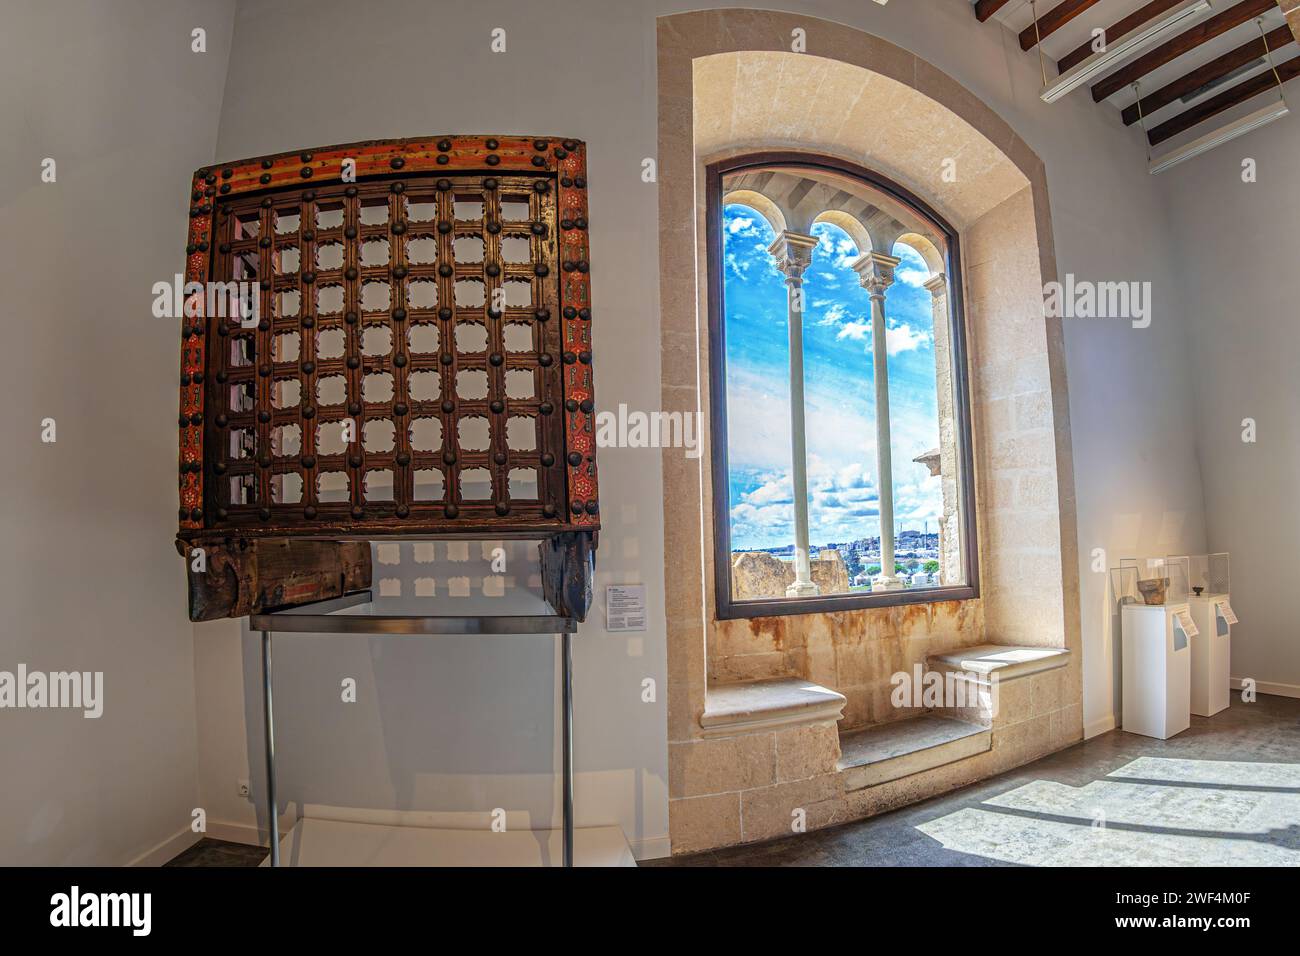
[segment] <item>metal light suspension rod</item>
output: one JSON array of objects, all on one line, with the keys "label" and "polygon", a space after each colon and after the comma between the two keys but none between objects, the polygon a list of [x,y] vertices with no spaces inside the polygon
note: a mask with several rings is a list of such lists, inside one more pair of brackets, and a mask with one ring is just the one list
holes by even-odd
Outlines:
[{"label": "metal light suspension rod", "polygon": [[1195,0],[1190,4],[1140,26],[1111,43],[1108,38],[1107,48],[1093,54],[1059,76],[1055,83],[1047,86],[1046,79],[1040,97],[1044,102],[1053,103],[1078,87],[1099,78],[1123,58],[1151,44],[1161,36],[1187,20],[1210,8],[1209,0]]},{"label": "metal light suspension rod", "polygon": [[1153,175],[1161,173],[1232,140],[1288,115],[1290,110],[1285,97],[1284,83],[1271,54],[1261,17],[1255,21],[1264,43],[1266,59],[1277,85],[1280,98],[1278,103],[1267,105],[1164,154],[1153,160],[1141,105],[1140,92],[1138,98],[1139,117],[1148,146],[1149,173]]}]

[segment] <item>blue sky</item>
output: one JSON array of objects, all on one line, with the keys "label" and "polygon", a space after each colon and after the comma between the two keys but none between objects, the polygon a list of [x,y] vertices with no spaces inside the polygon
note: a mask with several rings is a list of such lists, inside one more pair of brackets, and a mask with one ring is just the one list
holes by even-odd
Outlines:
[{"label": "blue sky", "polygon": [[[727,363],[729,476],[733,549],[778,547],[794,543],[790,465],[787,300],[783,279],[766,250],[775,235],[766,221],[747,206],[727,205],[723,215]],[[849,264],[859,255],[852,240],[838,226],[819,222],[811,232],[820,239],[804,277],[804,348],[809,495],[810,543],[815,546],[879,534],[875,448],[875,409],[869,298]],[[902,258],[886,300],[895,513],[898,527],[935,530],[943,507],[939,479],[910,459],[938,445],[931,297],[921,284],[930,275],[918,253],[900,244],[891,253]]]}]

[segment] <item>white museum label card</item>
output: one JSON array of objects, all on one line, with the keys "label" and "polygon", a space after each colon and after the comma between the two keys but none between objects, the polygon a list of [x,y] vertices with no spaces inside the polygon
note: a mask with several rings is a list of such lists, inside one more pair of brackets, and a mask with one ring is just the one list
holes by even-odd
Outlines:
[{"label": "white museum label card", "polygon": [[609,585],[606,590],[606,629],[611,632],[646,631],[646,585]]},{"label": "white museum label card", "polygon": [[1185,634],[1190,638],[1198,636],[1199,630],[1193,620],[1189,610],[1180,610],[1176,612],[1175,617]]},{"label": "white museum label card", "polygon": [[1220,612],[1229,625],[1237,625],[1238,619],[1230,605],[1226,600],[1219,604]]}]

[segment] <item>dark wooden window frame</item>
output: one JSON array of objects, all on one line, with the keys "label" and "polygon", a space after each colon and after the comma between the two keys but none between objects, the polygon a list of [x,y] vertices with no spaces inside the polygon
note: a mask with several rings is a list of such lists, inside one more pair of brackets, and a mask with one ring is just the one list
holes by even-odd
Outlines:
[{"label": "dark wooden window frame", "polygon": [[[840,159],[816,154],[786,151],[744,154],[706,167],[706,226],[710,361],[713,515],[716,615],[719,620],[807,614],[979,598],[980,591],[968,371],[962,291],[960,243],[956,230],[924,201],[896,183],[868,169]],[[900,591],[734,601],[731,595],[730,497],[727,434],[725,306],[723,290],[722,181],[727,174],[774,166],[801,168],[852,176],[909,207],[944,236],[948,289],[954,412],[959,448],[962,532],[967,581],[964,585]]]}]

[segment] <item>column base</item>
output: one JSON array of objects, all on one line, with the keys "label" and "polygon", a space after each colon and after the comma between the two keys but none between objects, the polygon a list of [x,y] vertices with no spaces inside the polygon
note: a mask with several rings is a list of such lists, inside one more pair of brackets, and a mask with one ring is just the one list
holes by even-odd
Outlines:
[{"label": "column base", "polygon": [[880,574],[872,579],[872,591],[892,591],[904,589],[904,584],[900,577],[893,575]]},{"label": "column base", "polygon": [[800,582],[796,581],[787,587],[786,592],[786,597],[803,597],[816,596],[820,594],[820,588],[814,582]]}]

